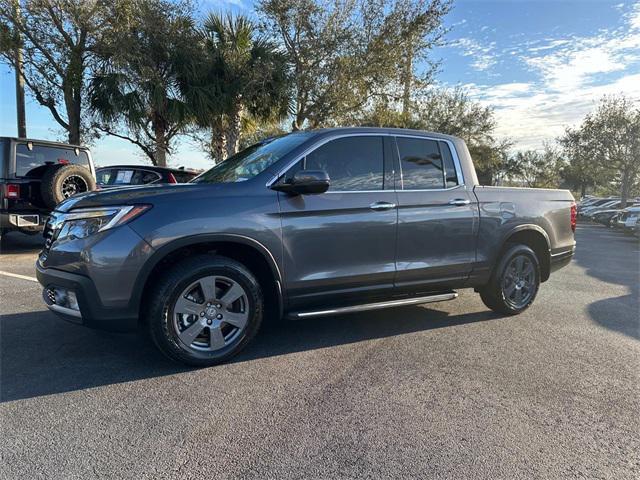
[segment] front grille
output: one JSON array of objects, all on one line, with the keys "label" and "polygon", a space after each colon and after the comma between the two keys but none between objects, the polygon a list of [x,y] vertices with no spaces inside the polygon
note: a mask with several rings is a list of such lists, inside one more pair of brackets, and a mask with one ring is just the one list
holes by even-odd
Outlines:
[{"label": "front grille", "polygon": [[46,222],[44,228],[43,232],[43,236],[45,240],[43,251],[42,253],[46,254],[50,248],[58,233],[61,223],[58,219],[58,215],[54,212],[52,212]]},{"label": "front grille", "polygon": [[49,305],[53,305],[56,304],[55,293],[53,289],[52,288],[48,288],[44,291],[46,296],[45,300]]}]

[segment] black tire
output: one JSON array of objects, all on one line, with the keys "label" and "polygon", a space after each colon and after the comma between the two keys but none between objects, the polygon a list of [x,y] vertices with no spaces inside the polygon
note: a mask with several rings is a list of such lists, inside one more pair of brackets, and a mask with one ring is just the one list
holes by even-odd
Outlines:
[{"label": "black tire", "polygon": [[[479,290],[482,301],[489,308],[494,311],[507,315],[515,315],[520,313],[527,309],[535,299],[539,289],[541,276],[539,260],[532,249],[524,245],[514,244],[507,247],[493,272],[488,284]],[[509,281],[512,272],[507,270],[518,257],[521,257],[528,260],[531,264],[533,272],[531,282],[526,282],[531,284],[531,292],[527,291],[527,298],[523,298],[521,302],[517,303],[506,295],[504,286],[506,281],[511,285]],[[509,275],[509,279],[505,278]]]},{"label": "black tire", "polygon": [[[253,338],[259,330],[263,317],[263,295],[259,283],[250,271],[242,264],[226,257],[209,255],[197,255],[181,261],[162,274],[162,278],[154,285],[152,292],[146,299],[144,307],[146,324],[151,337],[156,346],[170,359],[190,366],[203,367],[215,365],[226,361],[239,353]],[[200,351],[194,348],[192,343],[188,347],[179,339],[180,327],[173,311],[174,306],[185,289],[200,279],[212,276],[226,277],[241,286],[246,295],[248,319],[243,330],[237,332],[236,337],[227,345],[215,351]],[[206,308],[203,301],[202,309]]]},{"label": "black tire", "polygon": [[95,190],[96,186],[95,180],[92,174],[87,168],[77,165],[51,165],[42,176],[40,188],[42,200],[47,207],[54,209],[57,204],[76,193],[80,193],[87,191]]}]

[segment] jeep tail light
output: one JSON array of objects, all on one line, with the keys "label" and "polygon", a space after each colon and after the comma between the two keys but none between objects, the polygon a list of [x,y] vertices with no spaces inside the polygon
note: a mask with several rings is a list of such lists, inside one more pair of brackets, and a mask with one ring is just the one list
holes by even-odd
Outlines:
[{"label": "jeep tail light", "polygon": [[577,207],[575,202],[571,204],[570,219],[571,228],[574,233],[576,229],[577,219]]},{"label": "jeep tail light", "polygon": [[18,184],[10,184],[6,185],[5,198],[10,199],[16,199],[20,197],[20,185]]},{"label": "jeep tail light", "polygon": [[176,184],[178,183],[175,177],[172,173],[169,173],[168,178],[168,183],[172,184]]}]

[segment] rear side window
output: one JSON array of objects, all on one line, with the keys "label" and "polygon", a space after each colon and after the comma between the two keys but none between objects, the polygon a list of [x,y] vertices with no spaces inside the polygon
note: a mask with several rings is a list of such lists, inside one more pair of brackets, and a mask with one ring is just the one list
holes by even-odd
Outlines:
[{"label": "rear side window", "polygon": [[99,185],[108,185],[113,177],[114,173],[114,169],[101,169],[96,172],[96,183]]},{"label": "rear side window", "polygon": [[172,172],[175,178],[178,183],[186,183],[190,181],[191,179],[195,178],[196,174],[191,172]]},{"label": "rear side window", "polygon": [[90,170],[89,158],[86,151],[78,149],[34,144],[30,150],[26,143],[20,143],[16,145],[16,177],[36,176],[48,165],[69,164],[80,165]]},{"label": "rear side window", "polygon": [[[336,139],[321,146],[307,155],[304,167],[307,170],[323,170],[328,173],[330,180],[330,191],[350,191],[379,190],[383,189],[384,168],[383,139],[377,136],[355,136]],[[299,164],[291,170],[300,168]]]},{"label": "rear side window", "polygon": [[137,170],[134,175],[131,184],[136,185],[142,185],[152,183],[157,181],[162,178],[160,174],[156,172],[144,170]]},{"label": "rear side window", "polygon": [[[103,185],[144,185],[158,181],[161,177],[161,175],[153,171],[137,169],[111,169],[104,171],[104,176],[102,176],[103,170],[97,175],[99,183]],[[101,178],[105,181],[100,182]]]},{"label": "rear side window", "polygon": [[397,141],[402,175],[403,190],[443,189],[445,184],[444,177],[443,159],[436,141],[423,139],[402,137],[397,137]]}]

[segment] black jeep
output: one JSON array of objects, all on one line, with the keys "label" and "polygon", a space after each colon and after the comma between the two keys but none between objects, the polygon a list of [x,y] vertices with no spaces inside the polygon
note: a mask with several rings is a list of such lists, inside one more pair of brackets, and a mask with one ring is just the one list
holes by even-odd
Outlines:
[{"label": "black jeep", "polygon": [[89,150],[84,147],[46,141],[0,137],[0,239],[5,233],[14,230],[29,234],[40,233],[43,228],[49,213],[59,202],[75,194],[95,189],[95,170]]}]

